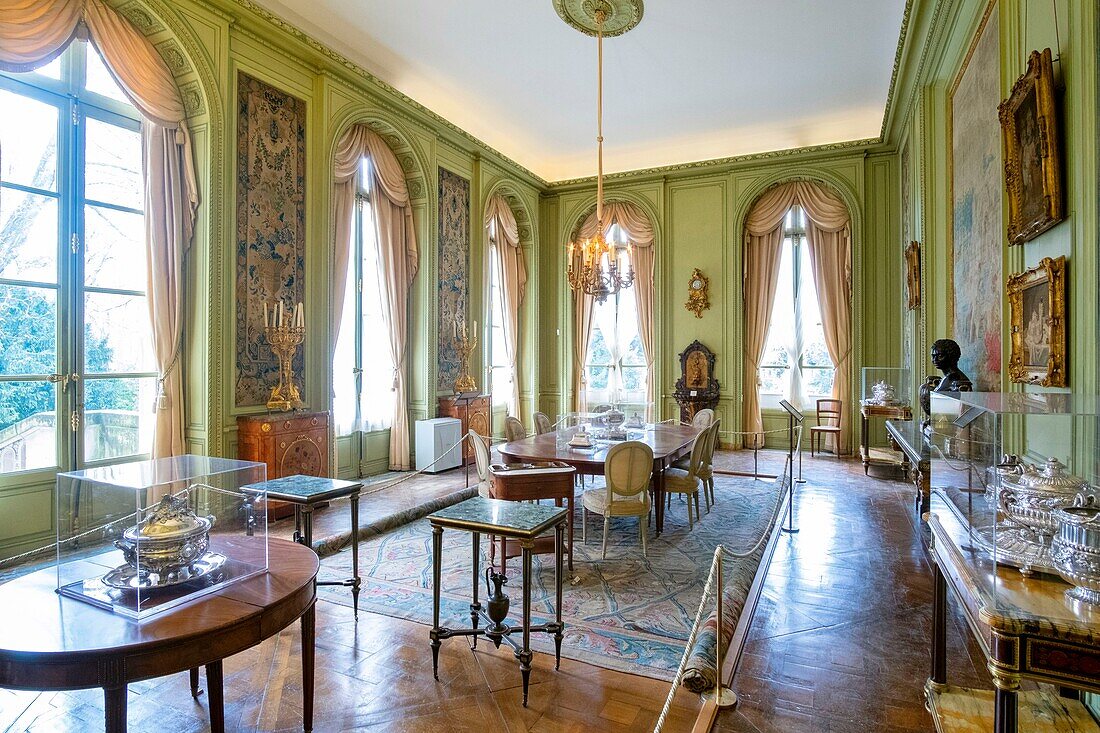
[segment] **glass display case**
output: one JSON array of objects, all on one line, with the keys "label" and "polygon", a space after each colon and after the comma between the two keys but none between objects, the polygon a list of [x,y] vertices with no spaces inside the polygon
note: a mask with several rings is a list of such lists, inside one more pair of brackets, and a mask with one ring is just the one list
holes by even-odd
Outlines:
[{"label": "glass display case", "polygon": [[627,440],[624,431],[633,430],[637,431],[644,430],[647,425],[652,426],[653,409],[651,404],[633,403],[606,403],[595,405],[589,405],[589,410],[582,412],[570,412],[557,415],[557,429],[584,428],[585,432],[598,433],[608,440]]},{"label": "glass display case", "polygon": [[[1100,487],[1100,404],[1096,397],[1059,393],[961,393],[931,394],[931,422],[928,433],[932,454],[930,466],[932,486],[970,528],[974,546],[984,552],[995,566],[1008,566],[1027,576],[1038,573],[1063,576],[1072,569],[1059,561],[1062,524],[1072,515],[1096,514],[1087,498]],[[1066,534],[1079,535],[1068,526]],[[1094,581],[1100,590],[1100,573]],[[1072,508],[1075,502],[1086,506]]]},{"label": "glass display case", "polygon": [[103,466],[58,475],[56,496],[57,552],[57,591],[61,594],[139,620],[268,570],[266,491],[252,487],[266,480],[266,465],[262,463],[189,455]]},{"label": "glass display case", "polygon": [[865,366],[862,371],[861,405],[892,408],[911,408],[912,403],[910,370],[906,368]]}]

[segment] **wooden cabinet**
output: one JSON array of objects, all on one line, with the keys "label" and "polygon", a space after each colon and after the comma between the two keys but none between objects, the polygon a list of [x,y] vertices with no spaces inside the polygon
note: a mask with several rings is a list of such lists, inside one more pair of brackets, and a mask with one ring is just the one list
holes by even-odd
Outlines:
[{"label": "wooden cabinet", "polygon": [[[490,409],[490,399],[488,395],[481,395],[470,400],[467,408],[466,401],[455,402],[454,397],[443,397],[439,398],[438,416],[456,418],[462,422],[462,436],[471,429],[483,436],[491,436]],[[465,464],[473,463],[475,459],[472,445],[468,441],[464,445],[464,460]]]},{"label": "wooden cabinet", "polygon": [[[290,475],[329,476],[329,455],[328,442],[329,412],[287,412],[238,417],[238,444],[237,455],[238,459],[261,462],[267,464],[267,479],[274,479]],[[294,511],[289,503],[272,501],[268,506],[269,517],[276,519],[288,516]]]}]

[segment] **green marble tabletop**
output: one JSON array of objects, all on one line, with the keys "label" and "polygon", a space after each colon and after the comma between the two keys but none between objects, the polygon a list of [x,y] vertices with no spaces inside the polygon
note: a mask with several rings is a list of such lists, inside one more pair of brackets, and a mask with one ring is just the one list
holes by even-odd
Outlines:
[{"label": "green marble tabletop", "polygon": [[428,517],[433,526],[449,527],[510,537],[531,539],[540,535],[552,527],[565,522],[567,515],[565,508],[486,498],[478,496],[435,512]]},{"label": "green marble tabletop", "polygon": [[321,477],[294,475],[248,485],[247,489],[267,491],[268,498],[302,504],[318,502],[353,494],[362,487],[362,483]]}]

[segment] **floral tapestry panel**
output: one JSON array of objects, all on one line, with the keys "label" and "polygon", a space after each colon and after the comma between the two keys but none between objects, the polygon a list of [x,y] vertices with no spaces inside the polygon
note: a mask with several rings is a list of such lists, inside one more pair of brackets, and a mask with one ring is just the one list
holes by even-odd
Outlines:
[{"label": "floral tapestry panel", "polygon": [[953,222],[950,258],[952,334],[962,349],[961,368],[971,377],[977,391],[997,391],[1001,388],[1002,316],[1003,295],[1002,260],[1004,233],[1002,221],[1002,177],[1001,130],[998,115],[1000,77],[998,16],[992,5],[951,95],[950,106]]},{"label": "floral tapestry panel", "polygon": [[[470,182],[452,172],[439,168],[439,227],[438,272],[439,289],[438,306],[438,378],[437,387],[439,391],[452,391],[461,366],[455,343],[454,324],[466,314],[468,290],[470,217]],[[468,326],[473,331],[472,319]]]},{"label": "floral tapestry panel", "polygon": [[[279,364],[264,334],[264,306],[280,300],[289,308],[304,300],[305,234],[305,103],[241,72],[238,77],[237,157],[236,344],[237,365],[234,403],[240,408],[266,404],[271,389],[278,381]],[[303,388],[304,348],[294,356],[293,366]]]}]

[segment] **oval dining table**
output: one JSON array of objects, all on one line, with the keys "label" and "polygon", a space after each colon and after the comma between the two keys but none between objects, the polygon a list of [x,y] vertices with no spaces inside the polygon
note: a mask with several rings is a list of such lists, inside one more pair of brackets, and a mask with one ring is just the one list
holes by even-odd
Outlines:
[{"label": "oval dining table", "polygon": [[[224,731],[222,660],[258,644],[301,619],[303,679],[303,727],[308,733],[313,727],[315,636],[315,581],[320,563],[313,549],[287,540],[270,539],[268,545],[269,572],[250,578],[140,622],[56,593],[57,571],[53,565],[0,585],[0,687],[25,690],[50,691],[103,687],[105,703],[105,730],[109,733],[126,731],[127,684],[206,666],[211,731]],[[83,561],[89,573],[103,572],[102,566]]]},{"label": "oval dining table", "polygon": [[[502,444],[498,449],[505,462],[542,461],[557,461],[573,466],[578,474],[593,475],[603,475],[607,451],[617,441],[596,441],[593,448],[580,449],[569,447],[568,442],[579,429],[573,427]],[[659,536],[663,531],[664,507],[664,472],[671,464],[690,453],[695,439],[702,431],[691,426],[670,424],[647,425],[644,430],[628,430],[631,439],[646,443],[653,451],[654,457],[651,489],[654,503],[656,532]]]}]

